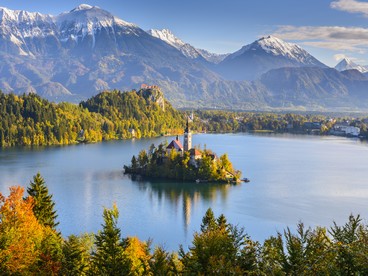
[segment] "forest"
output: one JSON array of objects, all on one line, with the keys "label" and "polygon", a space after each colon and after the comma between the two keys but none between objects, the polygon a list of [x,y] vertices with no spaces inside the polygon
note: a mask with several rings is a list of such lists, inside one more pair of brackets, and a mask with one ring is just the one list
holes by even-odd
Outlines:
[{"label": "forest", "polygon": [[317,227],[312,229],[299,222],[295,232],[287,228],[282,232],[278,232],[261,242],[253,240],[242,227],[228,223],[224,215],[216,216],[210,208],[205,213],[199,230],[193,234],[191,245],[187,248],[178,245],[178,251],[168,252],[163,246],[154,245],[152,241],[142,241],[136,237],[123,237],[118,226],[119,211],[115,205],[104,209],[101,229],[96,233],[82,233],[65,237],[58,230],[57,214],[53,195],[49,193],[45,180],[38,172],[27,187],[25,196],[23,187],[10,187],[8,197],[0,193],[0,275],[7,275],[368,275],[368,226],[363,223],[359,215],[355,216],[351,215],[346,223],[342,225],[333,224],[330,228]]},{"label": "forest", "polygon": [[[182,134],[186,117],[193,111],[191,110],[180,111],[173,108],[159,89],[144,90],[123,92],[115,90],[103,92],[77,105],[70,103],[52,103],[32,93],[20,95],[0,93],[0,147],[64,145],[80,143],[87,143],[111,140]],[[325,115],[257,112],[241,112],[210,110],[194,110],[194,120],[191,128],[195,132],[256,132],[263,131],[297,133],[306,134],[310,132],[306,126],[307,122],[318,122],[321,126],[318,134],[324,135],[329,133],[335,122],[346,122],[361,129],[361,136],[367,138],[368,134],[367,128],[368,118],[354,118],[347,116],[333,117]]]},{"label": "forest", "polygon": [[23,146],[62,145],[89,142],[98,142],[104,140],[122,139],[159,136],[159,135],[176,134],[183,131],[184,118],[183,114],[173,109],[171,105],[164,99],[161,91],[150,91],[146,93],[133,91],[127,92],[114,91],[101,93],[78,105],[67,103],[51,103],[35,94],[22,95],[6,94],[0,92],[0,147]]},{"label": "forest", "polygon": [[339,114],[315,114],[313,113],[307,114],[267,112],[240,112],[213,110],[197,110],[195,113],[195,127],[197,131],[202,132],[270,132],[283,133],[310,134],[310,130],[307,125],[312,122],[317,122],[320,126],[319,130],[316,134],[323,135],[329,135],[335,123],[339,123],[344,122],[351,126],[360,127],[361,138],[368,138],[368,117],[364,114],[351,114],[347,115]]}]

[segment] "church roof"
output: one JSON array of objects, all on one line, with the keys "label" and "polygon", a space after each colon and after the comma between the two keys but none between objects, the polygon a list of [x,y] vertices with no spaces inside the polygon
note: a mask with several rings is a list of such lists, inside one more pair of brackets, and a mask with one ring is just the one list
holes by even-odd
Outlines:
[{"label": "church roof", "polygon": [[167,147],[167,149],[177,149],[175,150],[182,151],[183,149],[183,147],[180,141],[181,140],[175,139],[177,140],[172,140],[170,144]]}]

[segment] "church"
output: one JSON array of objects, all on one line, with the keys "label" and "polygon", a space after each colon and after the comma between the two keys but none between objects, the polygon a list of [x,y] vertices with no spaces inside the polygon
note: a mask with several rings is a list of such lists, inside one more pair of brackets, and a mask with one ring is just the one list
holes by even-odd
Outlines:
[{"label": "church", "polygon": [[184,134],[183,145],[180,141],[178,136],[176,136],[176,139],[172,140],[168,146],[166,148],[167,153],[170,153],[173,149],[182,155],[183,155],[184,152],[189,152],[190,154],[191,163],[195,163],[195,160],[201,159],[201,152],[198,150],[192,147],[192,134],[190,130],[189,123],[189,121],[194,119],[188,117],[187,119],[186,126],[184,130]]}]

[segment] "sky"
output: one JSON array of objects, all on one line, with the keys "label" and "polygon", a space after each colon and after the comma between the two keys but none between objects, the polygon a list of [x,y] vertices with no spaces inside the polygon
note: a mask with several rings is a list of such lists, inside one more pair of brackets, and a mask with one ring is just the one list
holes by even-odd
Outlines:
[{"label": "sky", "polygon": [[329,66],[335,66],[340,59],[348,57],[358,64],[368,65],[368,0],[187,0],[183,1],[175,0],[79,0],[65,0],[61,1],[51,0],[0,0],[0,6],[18,10],[37,11],[43,13],[55,15],[68,11],[83,3],[97,6],[124,20],[135,24],[144,30],[165,28],[171,30],[177,37],[194,46],[216,53],[232,53],[263,36],[273,35],[288,42],[296,43]]}]

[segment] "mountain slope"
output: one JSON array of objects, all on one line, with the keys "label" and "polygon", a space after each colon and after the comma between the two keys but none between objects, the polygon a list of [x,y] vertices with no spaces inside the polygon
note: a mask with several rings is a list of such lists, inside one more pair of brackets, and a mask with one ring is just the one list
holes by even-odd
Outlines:
[{"label": "mountain slope", "polygon": [[236,80],[253,80],[257,78],[262,74],[272,69],[287,67],[326,67],[326,66],[297,45],[285,42],[273,36],[267,36],[269,37],[264,37],[250,44],[243,47],[238,51],[225,58],[217,67],[217,71],[226,78]]},{"label": "mountain slope", "polygon": [[288,67],[290,68],[282,68],[271,70],[261,76],[260,81],[265,88],[270,94],[268,100],[268,104],[275,107],[302,106],[307,106],[310,110],[317,107],[328,108],[348,108],[353,106],[366,109],[368,106],[368,92],[365,87],[368,87],[368,79],[363,77],[358,80],[355,74],[347,74],[331,68],[302,67],[296,68]]},{"label": "mountain slope", "polygon": [[219,54],[211,53],[205,50],[196,48],[189,44],[184,42],[173,34],[170,30],[166,29],[159,30],[155,29],[151,29],[147,31],[147,32],[154,37],[158,38],[179,50],[187,57],[193,59],[203,59],[211,63],[217,64],[218,63],[228,56],[228,54]]}]

